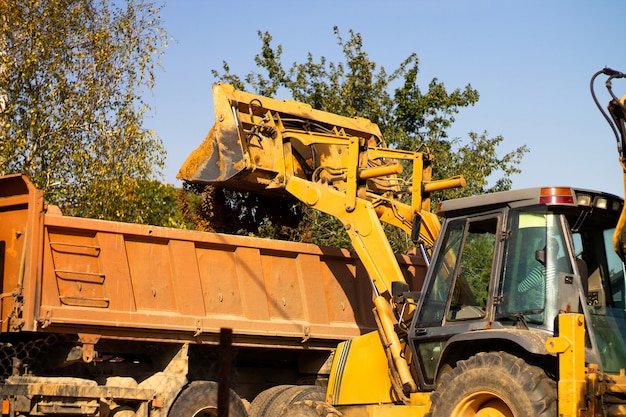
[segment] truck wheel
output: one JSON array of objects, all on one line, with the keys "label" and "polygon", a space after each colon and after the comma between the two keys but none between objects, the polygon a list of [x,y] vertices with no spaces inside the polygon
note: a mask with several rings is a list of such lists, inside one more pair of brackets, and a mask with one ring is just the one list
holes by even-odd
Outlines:
[{"label": "truck wheel", "polygon": [[302,386],[297,386],[292,388],[282,395],[283,401],[289,405],[299,402],[307,400],[318,401],[325,401],[326,397],[326,390],[324,387],[312,385],[306,385]]},{"label": "truck wheel", "polygon": [[328,403],[321,401],[306,400],[301,402],[297,402],[290,405],[278,416],[280,417],[340,417],[343,415]]},{"label": "truck wheel", "polygon": [[263,391],[256,396],[251,403],[249,413],[249,417],[263,417],[266,413],[266,411],[275,398],[283,392],[291,388],[296,387],[295,385],[277,385],[279,386],[274,386]]},{"label": "truck wheel", "polygon": [[[217,409],[218,383],[210,381],[194,381],[185,388],[174,402],[168,414],[169,417],[217,417]],[[229,417],[247,417],[245,406],[237,394],[231,389],[229,401]]]},{"label": "truck wheel", "polygon": [[446,416],[455,417],[466,416],[523,417],[556,417],[556,383],[547,376],[540,368],[527,364],[524,360],[503,352],[483,352],[458,363],[454,369],[442,377],[440,384],[431,396],[432,406],[427,416]]},{"label": "truck wheel", "polygon": [[252,403],[250,409],[250,417],[277,417],[285,408],[294,403],[306,400],[321,401],[325,401],[325,388],[317,386],[296,386],[285,385],[270,388],[257,396]]}]

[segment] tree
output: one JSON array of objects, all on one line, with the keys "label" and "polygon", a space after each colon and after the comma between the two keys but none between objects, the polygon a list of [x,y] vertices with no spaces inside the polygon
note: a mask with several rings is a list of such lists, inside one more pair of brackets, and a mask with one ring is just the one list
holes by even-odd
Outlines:
[{"label": "tree", "polygon": [[[402,73],[404,78],[403,86],[395,90],[392,128],[387,130],[387,140],[403,149],[415,149],[424,148],[434,155],[433,179],[442,179],[461,174],[466,178],[467,186],[460,189],[447,190],[434,197],[433,201],[488,193],[510,189],[511,183],[510,176],[521,172],[518,166],[528,149],[525,144],[502,156],[498,156],[497,148],[505,139],[501,136],[490,138],[485,130],[481,135],[474,132],[468,132],[468,141],[458,138],[448,139],[447,131],[455,121],[454,117],[461,108],[477,104],[479,97],[479,93],[468,85],[463,89],[457,89],[450,93],[446,91],[444,84],[436,78],[430,81],[427,93],[422,93],[417,82],[417,76],[419,69],[417,57],[413,55],[403,62],[404,69]],[[489,181],[495,179],[495,183],[490,186]]]},{"label": "tree", "polygon": [[158,58],[166,44],[166,32],[160,27],[159,8],[145,0],[127,0],[123,6],[108,0],[28,0],[16,1],[0,0],[0,90],[4,95],[4,106],[0,106],[0,174],[26,173],[45,194],[47,200],[60,206],[65,214],[131,221],[142,221],[146,200],[141,198],[129,198],[165,188],[153,187],[151,191],[141,189],[159,177],[164,164],[164,147],[155,133],[142,125],[148,106],[142,99],[143,91],[152,87]]},{"label": "tree", "polygon": [[[480,94],[469,85],[448,93],[444,84],[435,77],[429,84],[426,92],[422,92],[418,83],[419,61],[416,54],[410,54],[391,75],[371,60],[364,49],[361,34],[350,31],[350,38],[345,42],[336,26],[334,31],[346,61],[338,63],[330,62],[323,56],[317,62],[310,53],[304,63],[295,63],[287,70],[281,62],[282,46],[272,47],[272,36],[267,32],[258,34],[262,43],[261,52],[255,58],[256,65],[266,73],[251,72],[243,78],[231,73],[229,65],[224,61],[221,72],[213,70],[212,74],[219,80],[233,84],[237,88],[255,92],[261,95],[272,96],[282,89],[287,90],[293,100],[308,103],[314,108],[350,117],[355,116],[365,117],[378,124],[389,146],[412,150],[426,150],[435,155],[433,178],[440,179],[462,174],[466,177],[469,186],[463,189],[450,191],[443,195],[457,197],[508,189],[511,183],[509,176],[519,172],[518,165],[527,149],[522,146],[500,157],[496,149],[504,139],[500,136],[489,138],[486,132],[479,134],[470,131],[468,140],[449,139],[447,133],[460,109],[477,104]],[[322,220],[319,214],[305,210],[300,237],[321,244],[348,242],[346,237],[338,239],[335,233],[329,233],[328,228],[339,227],[334,223]],[[407,238],[394,238],[396,248],[406,248],[409,243]],[[496,178],[495,184],[490,185],[488,180]],[[327,228],[316,226],[323,221]]]}]

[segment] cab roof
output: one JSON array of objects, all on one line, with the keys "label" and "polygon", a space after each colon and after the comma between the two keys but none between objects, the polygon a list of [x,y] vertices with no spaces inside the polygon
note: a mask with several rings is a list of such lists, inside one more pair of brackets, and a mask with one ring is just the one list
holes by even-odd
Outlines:
[{"label": "cab roof", "polygon": [[614,195],[597,191],[572,188],[568,187],[534,187],[523,189],[499,192],[444,201],[437,207],[437,215],[444,217],[453,217],[487,211],[504,207],[515,208],[543,204],[549,206],[576,207],[595,207],[620,212],[624,201],[619,197]]}]

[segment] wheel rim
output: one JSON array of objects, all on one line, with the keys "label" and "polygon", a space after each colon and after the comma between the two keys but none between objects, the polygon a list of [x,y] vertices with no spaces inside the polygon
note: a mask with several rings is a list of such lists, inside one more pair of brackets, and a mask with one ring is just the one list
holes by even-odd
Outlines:
[{"label": "wheel rim", "polygon": [[199,409],[193,413],[192,417],[217,417],[217,408],[215,407],[207,407]]},{"label": "wheel rim", "polygon": [[514,417],[510,407],[504,400],[495,394],[490,392],[477,392],[463,399],[455,408],[452,417]]}]

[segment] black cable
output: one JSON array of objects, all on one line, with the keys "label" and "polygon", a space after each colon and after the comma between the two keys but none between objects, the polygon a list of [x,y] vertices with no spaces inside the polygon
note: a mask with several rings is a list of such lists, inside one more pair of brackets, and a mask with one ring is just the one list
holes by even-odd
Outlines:
[{"label": "black cable", "polygon": [[601,74],[609,76],[605,84],[611,96],[619,103],[619,100],[614,95],[612,91],[611,82],[612,78],[626,78],[626,74],[614,70],[606,67],[592,75],[590,83],[590,89],[593,100],[603,116],[607,121],[614,133],[616,140],[620,157],[623,155],[623,144],[616,126],[613,120],[609,116],[599,102],[595,94],[594,85],[595,79]]}]

